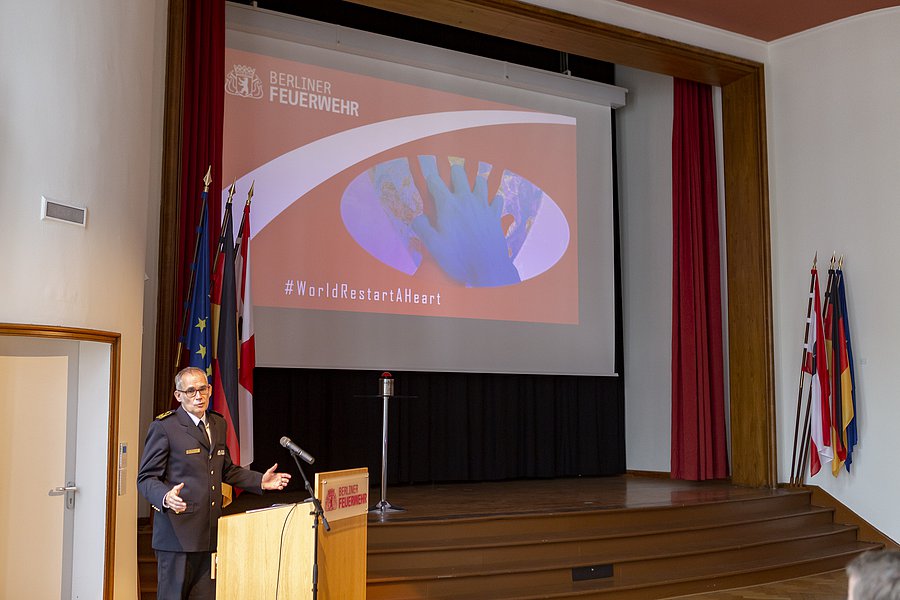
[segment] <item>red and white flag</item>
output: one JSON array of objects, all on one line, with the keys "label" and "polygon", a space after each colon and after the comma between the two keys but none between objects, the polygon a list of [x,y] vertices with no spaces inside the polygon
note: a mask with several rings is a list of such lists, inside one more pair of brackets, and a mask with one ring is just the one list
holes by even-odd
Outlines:
[{"label": "red and white flag", "polygon": [[811,272],[813,280],[814,321],[811,325],[804,370],[811,375],[810,382],[811,425],[810,474],[814,476],[821,468],[822,464],[830,462],[833,458],[831,439],[831,412],[829,408],[830,387],[828,373],[826,348],[817,270],[813,268]]},{"label": "red and white flag", "polygon": [[251,294],[250,231],[250,198],[245,204],[237,244],[235,262],[235,278],[238,283],[237,302],[239,348],[238,373],[238,399],[240,423],[235,425],[239,428],[239,436],[241,448],[240,463],[245,467],[252,463],[254,458],[252,397],[253,393],[253,372],[255,365],[255,343],[252,310],[253,306]]}]

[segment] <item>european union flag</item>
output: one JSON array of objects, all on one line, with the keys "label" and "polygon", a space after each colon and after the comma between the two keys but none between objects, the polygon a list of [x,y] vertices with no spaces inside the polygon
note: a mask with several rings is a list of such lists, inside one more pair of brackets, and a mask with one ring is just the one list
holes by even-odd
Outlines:
[{"label": "european union flag", "polygon": [[205,190],[201,196],[202,203],[201,218],[198,230],[198,244],[195,261],[192,265],[193,275],[193,282],[188,319],[188,327],[185,343],[188,353],[188,366],[202,368],[206,373],[208,378],[212,378],[211,353],[210,301],[210,280],[209,235],[207,201],[207,193]]}]

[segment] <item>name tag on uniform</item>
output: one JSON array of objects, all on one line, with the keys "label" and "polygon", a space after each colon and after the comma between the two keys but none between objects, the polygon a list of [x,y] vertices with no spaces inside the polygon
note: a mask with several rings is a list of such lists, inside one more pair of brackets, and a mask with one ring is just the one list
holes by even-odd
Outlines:
[{"label": "name tag on uniform", "polygon": [[187,455],[198,454],[202,451],[201,450],[200,448],[197,448],[193,449],[189,449],[185,451],[186,456]]},{"label": "name tag on uniform", "polygon": [[216,451],[217,456],[223,456],[225,455],[225,451],[224,449],[220,449]]}]

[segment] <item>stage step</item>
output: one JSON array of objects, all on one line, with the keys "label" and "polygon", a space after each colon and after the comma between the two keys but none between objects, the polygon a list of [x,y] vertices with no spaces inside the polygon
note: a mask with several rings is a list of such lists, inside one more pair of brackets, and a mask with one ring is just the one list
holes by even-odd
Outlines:
[{"label": "stage step", "polygon": [[427,539],[459,540],[468,541],[482,537],[516,534],[533,534],[594,529],[631,532],[636,528],[662,527],[670,530],[677,528],[679,524],[692,528],[699,524],[715,524],[724,519],[766,517],[785,512],[809,510],[809,492],[780,490],[774,495],[735,500],[718,500],[710,502],[623,509],[599,508],[595,510],[585,509],[564,511],[532,512],[517,514],[470,516],[447,519],[422,519],[405,521],[394,518],[387,522],[369,521],[370,539],[383,546],[399,546]]},{"label": "stage step", "polygon": [[[630,598],[659,598],[725,587],[749,585],[840,569],[854,555],[876,545],[858,542],[856,528],[833,523],[833,511],[811,506],[808,491],[785,490],[751,499],[729,500],[678,506],[475,517],[452,519],[370,523],[367,597],[373,600],[411,598]],[[606,574],[603,578],[574,581],[573,568],[584,574]]]},{"label": "stage step", "polygon": [[370,572],[388,572],[394,569],[404,569],[414,553],[417,565],[442,567],[471,564],[485,565],[504,561],[543,560],[550,551],[554,557],[591,557],[642,555],[649,545],[661,551],[714,543],[719,544],[729,541],[735,543],[791,531],[809,532],[833,527],[833,512],[819,507],[805,510],[793,510],[782,513],[743,519],[724,517],[718,520],[698,519],[694,525],[680,524],[673,520],[673,525],[667,528],[654,524],[635,523],[627,527],[600,528],[586,525],[583,529],[541,532],[537,534],[529,532],[472,538],[429,539],[416,542],[410,540],[399,546],[378,541],[369,543],[368,564]]},{"label": "stage step", "polygon": [[[491,485],[487,492],[475,483],[463,486],[470,494],[467,501],[449,505],[443,498],[458,496],[453,486],[399,489],[393,493],[412,510],[369,521],[368,576],[367,597],[372,600],[421,598],[471,600],[559,598],[650,599],[761,584],[842,569],[855,554],[880,546],[858,541],[856,528],[834,523],[832,510],[811,506],[809,491],[792,489],[756,490],[718,484],[707,486],[624,477],[606,480]],[[150,547],[151,529],[146,520],[138,526],[140,600],[153,600],[156,595],[156,562]],[[486,514],[495,504],[499,514]],[[532,513],[520,507],[536,506]],[[442,502],[440,509],[428,508]]]},{"label": "stage step", "polygon": [[[853,556],[872,547],[871,544],[857,542],[846,546],[808,554],[801,560],[794,556],[778,554],[752,563],[728,564],[716,562],[707,569],[699,569],[659,572],[654,577],[606,579],[575,582],[570,579],[559,583],[536,583],[529,585],[523,581],[520,585],[501,590],[488,588],[475,591],[444,594],[436,592],[407,591],[389,596],[398,600],[409,598],[452,598],[456,600],[523,600],[575,598],[580,599],[600,598],[606,600],[641,600],[669,598],[676,596],[757,585],[762,582],[779,581],[841,569]],[[384,597],[369,593],[367,599]]]}]

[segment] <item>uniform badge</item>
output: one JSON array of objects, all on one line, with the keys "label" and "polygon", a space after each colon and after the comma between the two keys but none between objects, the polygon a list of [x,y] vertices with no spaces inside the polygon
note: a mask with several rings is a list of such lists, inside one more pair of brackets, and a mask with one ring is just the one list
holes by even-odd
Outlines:
[{"label": "uniform badge", "polygon": [[225,454],[225,450],[223,449],[219,449],[221,450],[217,450],[216,454],[218,455],[216,456],[222,456]]},{"label": "uniform badge", "polygon": [[201,450],[200,448],[196,448],[192,449],[189,449],[185,451],[186,456],[187,455],[198,454],[202,451]]}]

